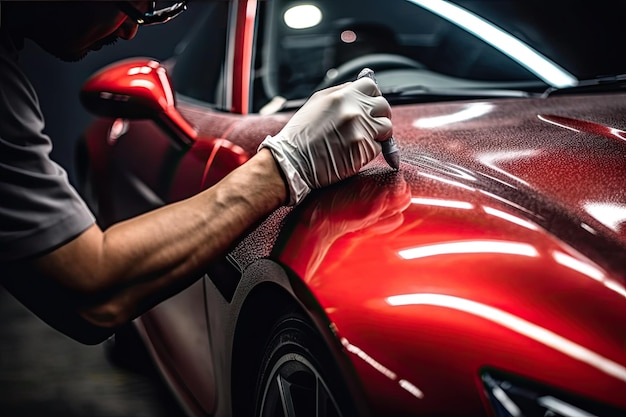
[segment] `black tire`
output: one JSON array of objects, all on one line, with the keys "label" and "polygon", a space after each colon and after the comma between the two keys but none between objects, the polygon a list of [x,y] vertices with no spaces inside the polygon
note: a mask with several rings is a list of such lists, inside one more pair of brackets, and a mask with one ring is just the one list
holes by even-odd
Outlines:
[{"label": "black tire", "polygon": [[255,417],[344,417],[357,415],[351,399],[334,360],[323,339],[303,316],[296,313],[291,313],[278,320],[269,336],[261,365],[256,392]]}]

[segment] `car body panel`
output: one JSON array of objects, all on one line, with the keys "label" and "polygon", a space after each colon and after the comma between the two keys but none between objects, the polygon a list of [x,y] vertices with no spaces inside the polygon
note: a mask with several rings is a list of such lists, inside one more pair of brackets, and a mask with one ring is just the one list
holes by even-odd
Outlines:
[{"label": "car body panel", "polygon": [[[605,133],[622,129],[624,123],[576,131],[543,120],[555,113],[589,127],[585,114],[597,115],[597,109],[625,99],[621,94],[592,100],[582,96],[572,111],[572,98],[540,100],[523,115],[517,100],[394,107],[395,136],[402,153],[402,170],[393,173],[379,157],[355,179],[326,191],[318,191],[298,210],[286,210],[271,222],[290,224],[271,242],[263,224],[234,250],[234,258],[244,266],[269,256],[300,278],[332,323],[350,361],[359,374],[374,413],[429,415],[448,403],[448,414],[483,409],[477,372],[486,366],[506,370],[622,407],[626,404],[615,403],[616,393],[624,390],[626,330],[619,330],[626,317],[623,262],[625,254],[622,228],[612,230],[585,210],[588,201],[610,204],[620,200],[624,147],[622,141]],[[324,254],[307,254],[318,249],[319,236],[312,213],[338,223],[353,221],[359,202],[376,203],[374,197],[408,183],[413,203],[402,213],[402,223],[391,232],[379,233],[377,222],[334,240]],[[210,151],[196,151],[196,144],[171,174],[168,202],[194,194],[217,180],[224,172],[203,184],[202,180]],[[141,130],[126,138],[133,150],[116,143],[114,154],[139,177],[155,186],[164,173],[142,172],[144,165],[134,163],[136,149],[150,149],[155,161],[168,152],[154,153],[157,131],[146,122],[135,122]],[[263,136],[250,134],[259,129],[258,115],[227,119],[224,140],[240,144],[244,155],[253,152]],[[468,121],[440,126],[434,136],[419,121],[449,117],[473,106],[488,106],[492,111]],[[198,368],[175,357],[187,351],[182,345],[167,349],[169,336],[151,337],[178,368],[189,366],[189,375],[182,375],[186,387],[199,379]],[[188,303],[175,297],[142,317],[144,323],[164,322],[169,313]],[[204,399],[204,411],[210,411],[214,393],[204,387],[193,398]],[[205,316],[189,312],[176,323],[193,323],[200,328]],[[289,114],[272,117],[264,131],[278,130]],[[199,143],[203,143],[204,126],[214,126],[212,116],[198,121]],[[389,297],[408,295],[407,306],[391,306]],[[510,128],[526,140],[506,145]],[[416,259],[403,259],[398,252],[411,249]],[[151,145],[135,147],[141,138],[151,137]],[[545,171],[537,168],[537,161],[547,161]],[[416,356],[428,362],[408,365]],[[583,148],[587,158],[581,162],[577,155]],[[599,177],[607,188],[594,188]],[[598,122],[612,120],[608,112]],[[583,298],[587,304],[573,309]],[[562,175],[547,175],[557,169]],[[268,240],[260,250],[260,239]]]},{"label": "car body panel", "polygon": [[[262,316],[266,309],[256,304],[260,294],[283,294],[305,311],[326,341],[363,416],[494,415],[481,373],[488,369],[506,373],[611,406],[626,410],[626,188],[622,185],[626,174],[626,93],[601,93],[515,98],[460,100],[438,103],[393,104],[394,136],[402,154],[400,171],[391,170],[380,156],[354,177],[323,190],[314,190],[299,207],[281,207],[239,240],[226,256],[215,261],[197,283],[135,320],[158,365],[190,415],[230,416],[238,399],[236,365],[239,340],[254,327],[254,315]],[[237,1],[233,3],[225,79],[228,89],[225,112],[180,96],[176,108],[194,129],[193,142],[182,146],[179,133],[149,120],[97,119],[85,133],[89,201],[102,227],[190,196],[213,185],[255,153],[264,137],[279,132],[294,112],[290,110],[264,115],[250,113],[255,18],[260,1]]]}]

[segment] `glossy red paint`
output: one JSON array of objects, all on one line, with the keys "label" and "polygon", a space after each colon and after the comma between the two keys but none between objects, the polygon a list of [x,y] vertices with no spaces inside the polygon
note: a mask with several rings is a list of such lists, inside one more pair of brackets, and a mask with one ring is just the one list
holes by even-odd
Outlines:
[{"label": "glossy red paint", "polygon": [[[381,163],[374,164],[358,181],[321,194],[302,210],[278,241],[276,257],[303,279],[345,341],[356,348],[348,350],[375,407],[381,414],[436,413],[481,415],[484,406],[478,377],[479,369],[490,366],[621,407],[626,407],[626,331],[622,324],[626,319],[623,218],[610,228],[588,210],[589,201],[607,204],[623,201],[626,147],[606,133],[622,129],[625,122],[576,131],[541,125],[543,108],[575,114],[593,114],[601,121],[620,116],[609,112],[624,95],[593,100],[586,97],[540,101],[516,110],[520,101],[394,107],[394,128],[404,156],[401,173],[385,173]],[[491,110],[476,119],[439,126],[433,135],[425,126],[427,120],[446,119],[472,106],[488,106]],[[400,211],[406,198],[404,186],[410,183],[411,205]],[[590,126],[579,119],[577,125]]]},{"label": "glossy red paint", "polygon": [[[281,208],[242,240],[228,256],[244,271],[231,299],[223,296],[209,278],[143,316],[139,321],[150,334],[147,339],[173,388],[192,409],[221,416],[231,415],[233,354],[241,311],[256,289],[269,284],[279,286],[304,307],[329,342],[359,403],[373,416],[492,416],[491,407],[480,379],[481,369],[495,369],[626,410],[626,187],[626,155],[624,105],[626,94],[586,94],[534,99],[504,99],[393,106],[394,135],[403,155],[400,172],[392,172],[380,157],[355,177],[330,188],[314,192],[299,208]],[[232,80],[232,114],[220,113],[183,100],[179,111],[199,133],[193,146],[177,146],[153,122],[135,121],[113,146],[105,140],[113,120],[98,120],[86,135],[100,217],[105,225],[195,193],[211,185],[252,155],[263,138],[280,130],[292,114],[248,115],[253,18],[251,1],[237,2],[238,20]],[[289,277],[244,274],[265,259],[277,262]],[[110,76],[104,86],[126,82]],[[206,315],[196,310],[203,301]]]},{"label": "glossy red paint", "polygon": [[[477,376],[482,367],[493,367],[625,407],[622,394],[626,388],[625,331],[616,331],[625,318],[626,300],[622,277],[611,274],[503,202],[472,189],[421,176],[419,183],[411,182],[412,203],[396,217],[377,216],[377,207],[386,206],[391,212],[404,205],[403,177],[413,170],[405,166],[402,173],[378,185],[375,180],[360,181],[322,196],[303,211],[287,239],[289,243],[278,258],[303,279],[349,346],[353,362],[366,385],[372,405],[380,414],[403,415],[413,412],[481,415],[482,405]],[[429,189],[441,189],[441,197],[423,192]],[[586,305],[572,309],[582,298]],[[401,386],[416,388],[413,393]]]},{"label": "glossy red paint", "polygon": [[[623,222],[609,227],[588,208],[588,201],[607,204],[620,200],[626,147],[608,133],[626,128],[610,108],[625,97],[620,95],[591,100],[587,97],[529,101],[511,100],[394,107],[394,131],[404,157],[400,172],[391,172],[380,157],[359,176],[329,189],[316,192],[300,208],[283,214],[286,223],[269,252],[253,244],[276,223],[263,224],[232,254],[243,266],[269,255],[295,273],[295,278],[315,299],[343,347],[343,354],[355,370],[374,415],[427,415],[431,413],[485,415],[485,398],[478,374],[485,367],[502,370],[616,406],[626,408],[626,356],[624,351],[626,310]],[[165,162],[174,155],[170,140],[149,122],[141,122],[114,146],[103,145],[101,129],[89,141],[92,150],[102,148],[98,161],[117,161],[155,189],[164,188],[163,201],[174,201],[207,187],[244,160],[263,138],[257,131],[274,132],[289,118],[287,114],[261,118],[257,116],[212,116],[195,119],[201,138],[221,123],[223,136],[237,146],[239,158],[207,180],[206,161],[213,159],[216,142],[200,142],[181,154],[178,165]],[[487,110],[477,117],[429,129],[429,123],[450,118],[476,106]],[[146,166],[134,163],[145,147],[151,147],[152,160],[164,162]],[[595,115],[594,128],[571,130],[571,126],[588,126],[583,114]],[[194,369],[178,364],[180,375],[194,379]],[[195,110],[183,103],[182,113],[193,119]],[[104,178],[113,165],[103,164],[97,177]],[[167,166],[178,167],[168,173],[145,170]],[[570,114],[567,123],[548,114]],[[212,396],[200,390],[194,397]],[[145,320],[157,320],[153,312]],[[584,150],[586,159],[576,158]]]},{"label": "glossy red paint", "polygon": [[[191,143],[197,136],[195,129],[181,116],[176,107],[175,95],[165,68],[158,61],[145,58],[133,58],[114,63],[104,68],[93,75],[86,81],[81,90],[81,99],[84,106],[91,111],[102,113],[103,109],[110,108],[115,102],[115,113],[128,112],[126,117],[158,119],[171,128],[179,130],[182,134],[181,139]],[[147,110],[133,114],[139,108]]]},{"label": "glossy red paint", "polygon": [[246,0],[237,2],[237,29],[235,37],[233,68],[232,102],[231,113],[247,114],[249,112],[250,100],[251,70],[254,40],[254,35],[255,21],[257,10],[257,0]]}]

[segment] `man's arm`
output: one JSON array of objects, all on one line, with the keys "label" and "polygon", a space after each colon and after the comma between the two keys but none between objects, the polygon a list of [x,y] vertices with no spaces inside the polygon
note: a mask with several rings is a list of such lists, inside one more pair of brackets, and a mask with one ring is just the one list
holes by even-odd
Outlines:
[{"label": "man's arm", "polygon": [[74,240],[33,262],[41,280],[51,280],[76,295],[72,299],[80,300],[80,305],[75,306],[81,316],[89,322],[100,327],[115,327],[139,315],[156,304],[184,288],[200,276],[207,264],[228,249],[237,237],[267,214],[281,205],[286,199],[285,184],[270,152],[263,150],[211,188],[193,197],[117,224],[103,232],[95,225]]},{"label": "man's arm", "polygon": [[195,196],[112,226],[104,232],[94,225],[71,241],[45,255],[26,263],[19,263],[14,270],[4,274],[3,282],[18,299],[45,321],[66,334],[85,343],[98,343],[116,327],[135,317],[194,282],[210,262],[228,250],[243,233],[269,213],[284,203],[297,204],[313,189],[323,187],[354,175],[381,151],[378,142],[391,136],[390,108],[373,81],[365,78],[315,93],[275,137],[266,138],[257,154],[217,184]]}]

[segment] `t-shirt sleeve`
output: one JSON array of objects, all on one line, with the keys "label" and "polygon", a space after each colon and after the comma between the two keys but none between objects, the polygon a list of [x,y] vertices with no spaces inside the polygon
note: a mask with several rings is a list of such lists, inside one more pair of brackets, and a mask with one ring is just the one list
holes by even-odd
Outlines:
[{"label": "t-shirt sleeve", "polygon": [[94,223],[94,217],[69,181],[66,171],[49,157],[52,145],[49,137],[43,133],[44,122],[33,87],[4,46],[0,46],[0,262],[13,261],[37,255],[57,247],[79,235]]}]

